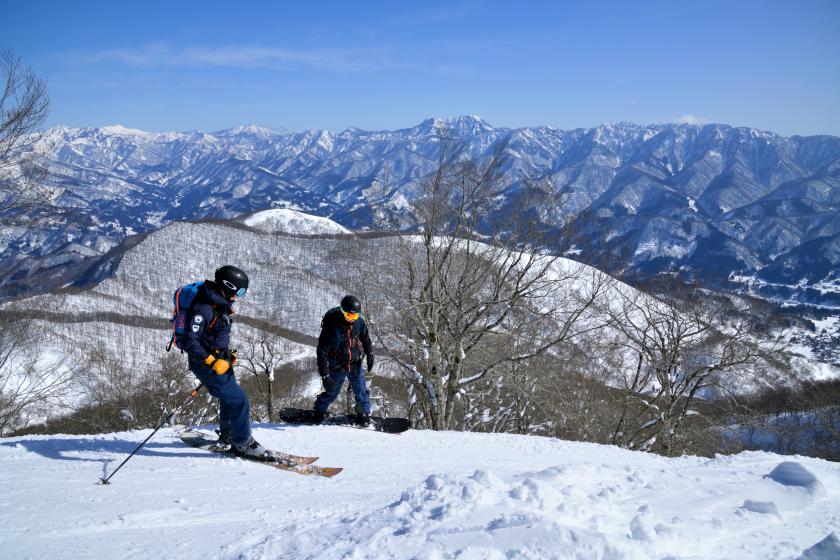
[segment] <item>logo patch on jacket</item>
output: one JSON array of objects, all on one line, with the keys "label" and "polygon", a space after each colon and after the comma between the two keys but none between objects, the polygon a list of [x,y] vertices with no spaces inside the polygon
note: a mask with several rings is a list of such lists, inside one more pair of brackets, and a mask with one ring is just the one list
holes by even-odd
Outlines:
[{"label": "logo patch on jacket", "polygon": [[202,316],[197,314],[197,315],[194,316],[194,322],[198,324],[199,324],[203,321],[203,317]]},{"label": "logo patch on jacket", "polygon": [[194,324],[193,326],[192,324],[192,331],[197,333],[198,332],[200,327],[199,326],[198,324]]}]

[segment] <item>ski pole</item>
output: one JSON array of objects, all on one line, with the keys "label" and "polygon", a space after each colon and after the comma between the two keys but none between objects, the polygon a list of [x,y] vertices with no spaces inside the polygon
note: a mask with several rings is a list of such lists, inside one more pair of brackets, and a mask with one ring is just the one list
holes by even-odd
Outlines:
[{"label": "ski pole", "polygon": [[160,428],[167,423],[194,400],[198,393],[204,386],[203,382],[194,388],[184,401],[164,418],[164,419],[144,441],[138,445],[124,461],[106,478],[100,478],[101,483],[107,485],[116,472],[144,446]]}]

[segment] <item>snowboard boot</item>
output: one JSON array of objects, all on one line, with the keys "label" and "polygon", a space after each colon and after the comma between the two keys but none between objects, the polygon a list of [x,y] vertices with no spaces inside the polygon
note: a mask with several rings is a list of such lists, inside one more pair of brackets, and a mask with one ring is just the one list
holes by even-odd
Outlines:
[{"label": "snowboard boot", "polygon": [[370,415],[365,413],[360,413],[356,415],[355,421],[357,425],[365,428],[369,427],[371,422]]},{"label": "snowboard boot", "polygon": [[252,436],[244,445],[240,445],[232,444],[231,451],[236,454],[245,457],[260,460],[271,460],[272,458],[271,453],[254,439]]},{"label": "snowboard boot", "polygon": [[214,430],[218,434],[218,439],[215,444],[219,447],[225,447],[229,448],[232,447],[233,443],[230,436],[230,433],[226,431],[219,429]]},{"label": "snowboard boot", "polygon": [[325,418],[325,413],[320,411],[314,410],[312,410],[311,418],[313,424],[322,424]]}]

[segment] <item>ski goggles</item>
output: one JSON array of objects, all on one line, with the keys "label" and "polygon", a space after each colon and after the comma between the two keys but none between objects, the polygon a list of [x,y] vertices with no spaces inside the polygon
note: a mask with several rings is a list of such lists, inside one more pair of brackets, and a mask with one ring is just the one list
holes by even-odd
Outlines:
[{"label": "ski goggles", "polygon": [[349,312],[342,310],[342,312],[344,316],[347,321],[352,322],[358,319],[360,315],[360,313],[354,312]]},{"label": "ski goggles", "polygon": [[243,297],[247,291],[247,287],[238,288],[232,283],[226,280],[223,280],[223,283],[228,290],[230,294],[234,294],[238,297]]}]

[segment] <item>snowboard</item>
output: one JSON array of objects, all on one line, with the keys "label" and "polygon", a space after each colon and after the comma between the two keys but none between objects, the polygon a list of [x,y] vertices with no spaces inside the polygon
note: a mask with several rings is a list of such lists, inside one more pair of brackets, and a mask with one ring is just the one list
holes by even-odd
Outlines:
[{"label": "snowboard", "polygon": [[[371,422],[369,427],[361,427],[352,416],[345,414],[338,414],[336,415],[328,415],[319,425],[331,425],[346,426],[360,429],[376,431],[395,434],[401,433],[411,428],[409,419],[391,417],[371,416]],[[283,421],[290,424],[299,424],[318,425],[314,418],[312,410],[293,408],[284,408],[279,411],[279,418]]]},{"label": "snowboard", "polygon": [[188,429],[178,434],[185,444],[229,457],[238,458],[248,461],[262,464],[282,470],[305,475],[313,475],[331,477],[339,473],[344,469],[336,467],[324,467],[312,464],[318,457],[308,457],[298,456],[271,450],[272,457],[267,459],[261,459],[245,456],[232,452],[228,446],[219,443],[215,437],[196,430]]}]

